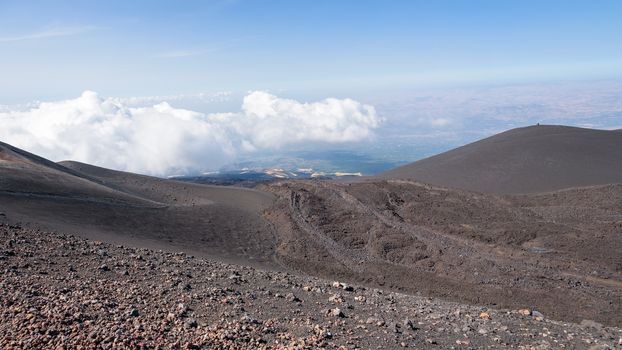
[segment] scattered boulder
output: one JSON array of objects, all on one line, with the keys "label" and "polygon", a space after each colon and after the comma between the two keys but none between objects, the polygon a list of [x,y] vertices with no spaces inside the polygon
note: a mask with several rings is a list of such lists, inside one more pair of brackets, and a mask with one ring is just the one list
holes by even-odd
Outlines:
[{"label": "scattered boulder", "polygon": [[327,313],[328,315],[334,317],[343,318],[346,316],[340,308],[332,308],[334,309],[329,309]]},{"label": "scattered boulder", "polygon": [[354,289],[352,286],[339,282],[336,281],[332,283],[332,286],[335,288],[343,289],[342,290],[350,292],[354,291]]},{"label": "scattered boulder", "polygon": [[543,314],[538,311],[534,310],[531,312],[531,316],[535,318],[537,321],[541,321],[545,318]]},{"label": "scattered boulder", "polygon": [[457,345],[468,346],[470,345],[470,341],[467,339],[459,339],[455,342]]},{"label": "scattered boulder", "polygon": [[413,321],[408,318],[405,318],[402,322],[403,325],[405,329],[410,330],[415,330],[417,329]]},{"label": "scattered boulder", "polygon": [[136,309],[131,309],[128,314],[131,317],[138,317],[139,315],[139,311]]},{"label": "scattered boulder", "polygon": [[522,309],[518,310],[518,313],[523,316],[529,316],[531,315],[531,311],[528,309]]},{"label": "scattered boulder", "polygon": [[293,293],[289,293],[285,296],[286,300],[287,300],[291,302],[301,302],[301,299],[300,299],[295,295]]},{"label": "scattered boulder", "polygon": [[339,294],[334,294],[330,296],[329,299],[330,302],[339,304],[344,302],[344,297]]}]

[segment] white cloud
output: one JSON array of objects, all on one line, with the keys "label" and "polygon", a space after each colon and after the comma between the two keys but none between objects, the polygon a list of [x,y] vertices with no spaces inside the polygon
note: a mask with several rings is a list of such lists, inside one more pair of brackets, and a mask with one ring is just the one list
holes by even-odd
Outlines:
[{"label": "white cloud", "polygon": [[257,148],[267,148],[280,147],[286,144],[315,141],[336,143],[357,141],[371,136],[371,131],[379,126],[380,120],[377,116],[374,108],[350,99],[338,99],[330,98],[316,103],[301,103],[294,100],[280,98],[264,92],[253,92],[246,96],[242,106],[244,118],[238,118],[233,125],[243,138]]},{"label": "white cloud", "polygon": [[87,31],[94,29],[96,27],[90,26],[81,26],[79,27],[52,27],[48,28],[35,32],[21,35],[5,37],[0,37],[0,43],[5,42],[14,42],[28,40],[43,39],[47,38],[68,36],[80,34]]},{"label": "white cloud", "polygon": [[427,122],[433,127],[443,127],[451,125],[452,121],[450,119],[446,118],[432,118],[427,120]]},{"label": "white cloud", "polygon": [[217,169],[233,160],[237,154],[259,150],[274,149],[288,145],[309,142],[323,142],[336,143],[358,141],[369,137],[381,121],[373,107],[348,99],[328,99],[313,103],[301,103],[293,100],[283,99],[265,92],[253,92],[245,96],[241,111],[233,113],[205,114],[189,110],[175,108],[165,102],[147,107],[133,108],[122,100],[112,98],[102,99],[94,92],[86,91],[77,99],[43,103],[29,109],[0,111],[0,140],[53,160],[72,159],[115,169],[158,175],[164,175],[197,172]]},{"label": "white cloud", "polygon": [[150,104],[156,104],[162,102],[181,102],[196,101],[205,103],[224,102],[231,100],[233,93],[229,91],[220,91],[222,92],[208,93],[204,92],[193,94],[180,94],[174,95],[152,96],[117,97],[108,99],[112,101],[134,107],[144,106]]}]

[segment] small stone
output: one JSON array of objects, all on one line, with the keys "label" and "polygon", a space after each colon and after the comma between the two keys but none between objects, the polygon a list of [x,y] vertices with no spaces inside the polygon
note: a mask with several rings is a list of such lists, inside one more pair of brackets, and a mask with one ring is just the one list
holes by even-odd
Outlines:
[{"label": "small stone", "polygon": [[136,309],[131,309],[128,315],[132,317],[136,317],[139,316],[139,311]]},{"label": "small stone", "polygon": [[342,310],[338,308],[333,308],[335,309],[329,309],[328,313],[330,316],[342,318],[346,316],[345,315],[342,311]]},{"label": "small stone", "polygon": [[522,309],[518,310],[518,313],[523,316],[529,316],[531,315],[531,311],[528,309]]},{"label": "small stone", "polygon": [[404,319],[402,323],[405,328],[409,330],[416,330],[416,328],[414,324],[410,319],[406,318],[407,319]]},{"label": "small stone", "polygon": [[470,345],[470,341],[467,339],[458,339],[460,340],[456,340],[456,344],[466,346]]},{"label": "small stone", "polygon": [[292,293],[288,293],[285,298],[289,301],[292,302],[301,302],[301,300],[296,296]]},{"label": "small stone", "polygon": [[545,318],[543,314],[535,310],[534,309],[531,313],[531,314],[537,321],[541,321]]},{"label": "small stone", "polygon": [[394,323],[392,327],[393,328],[393,332],[396,333],[401,333],[400,325],[398,323]]},{"label": "small stone", "polygon": [[491,318],[490,314],[487,312],[481,312],[479,316],[480,319],[490,320]]},{"label": "small stone", "polygon": [[343,303],[344,301],[343,297],[340,295],[338,294],[334,294],[329,297],[329,301],[335,303]]}]

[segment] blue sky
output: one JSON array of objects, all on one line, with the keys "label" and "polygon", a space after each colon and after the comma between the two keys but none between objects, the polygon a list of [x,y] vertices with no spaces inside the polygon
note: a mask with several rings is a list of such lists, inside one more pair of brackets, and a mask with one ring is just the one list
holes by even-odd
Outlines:
[{"label": "blue sky", "polygon": [[352,90],[379,87],[443,86],[571,79],[606,79],[622,77],[622,1],[267,1],[3,1],[0,5],[0,77],[0,103],[22,102],[34,99],[66,98],[90,89],[107,96],[161,95],[207,91],[243,91],[259,89],[344,93]]},{"label": "blue sky", "polygon": [[[311,153],[327,156],[316,163],[325,166],[334,150],[359,153],[352,159],[370,159],[381,167],[414,160],[511,128],[538,123],[562,124],[609,129],[622,127],[622,1],[521,0],[299,1],[237,0],[186,1],[93,1],[0,1],[0,139],[54,160],[72,159],[118,169],[161,175],[217,170],[235,163],[269,166]],[[342,165],[333,162],[328,168],[335,169]]]}]

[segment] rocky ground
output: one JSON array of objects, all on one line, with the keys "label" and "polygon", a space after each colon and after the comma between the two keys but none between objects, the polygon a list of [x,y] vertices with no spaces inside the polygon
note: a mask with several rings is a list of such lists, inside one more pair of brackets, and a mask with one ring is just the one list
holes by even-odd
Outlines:
[{"label": "rocky ground", "polygon": [[191,349],[285,349],[340,348],[348,349],[427,348],[451,349],[486,348],[544,349],[553,348],[584,349],[605,349],[622,348],[622,329],[603,326],[590,320],[575,324],[555,321],[526,305],[522,310],[498,310],[349,285],[343,283],[214,262],[179,253],[171,253],[111,245],[67,235],[33,230],[2,224],[0,230],[0,349],[170,348]]},{"label": "rocky ground", "polygon": [[410,181],[391,180],[342,183],[319,181],[288,181],[261,187],[276,194],[277,202],[265,215],[278,231],[277,256],[284,265],[310,275],[330,279],[341,279],[373,287],[389,288],[395,291],[496,308],[519,309],[528,305],[555,319],[578,323],[587,318],[609,326],[622,328],[622,185],[609,185],[522,196],[498,196],[436,187]]}]

